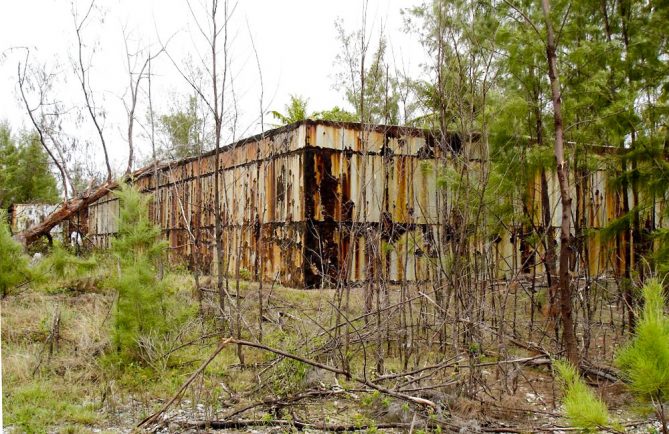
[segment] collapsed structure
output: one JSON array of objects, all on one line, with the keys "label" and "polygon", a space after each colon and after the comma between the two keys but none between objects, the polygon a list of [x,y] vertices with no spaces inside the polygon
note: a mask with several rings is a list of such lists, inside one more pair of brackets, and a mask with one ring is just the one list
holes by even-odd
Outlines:
[{"label": "collapsed structure", "polygon": [[[30,203],[23,204],[15,203],[8,208],[8,215],[10,226],[12,233],[18,233],[26,230],[36,225],[44,220],[58,208],[58,204]],[[63,237],[65,222],[53,227],[49,233],[49,237]]]},{"label": "collapsed structure", "polygon": [[[437,138],[428,131],[413,128],[306,120],[242,140],[219,149],[219,183],[225,273],[242,275],[295,287],[330,287],[343,282],[360,282],[377,278],[392,282],[433,280],[443,270],[447,255],[442,249],[454,230],[447,221],[451,201],[448,185],[443,185],[443,171],[456,152],[464,156],[473,166],[483,168],[485,157],[475,141],[461,141],[457,135]],[[216,260],[214,229],[214,177],[216,152],[139,171],[134,183],[143,191],[153,196],[149,217],[161,227],[163,235],[169,242],[171,256],[203,271],[213,271]],[[624,212],[619,195],[607,186],[606,172],[594,170],[572,186],[578,227],[596,231]],[[516,273],[527,267],[527,248],[515,227],[493,239],[475,240],[474,252],[492,262],[496,274]],[[87,210],[88,238],[97,246],[106,247],[117,229],[119,199],[111,192],[89,205]],[[590,254],[586,266],[592,275],[623,267],[625,258],[615,240],[604,243],[596,233],[586,238]],[[527,213],[541,222],[542,198],[539,178],[528,187]],[[552,211],[552,225],[558,228],[561,210],[555,174],[548,174],[548,198]],[[651,218],[661,218],[662,210],[656,210]]]}]

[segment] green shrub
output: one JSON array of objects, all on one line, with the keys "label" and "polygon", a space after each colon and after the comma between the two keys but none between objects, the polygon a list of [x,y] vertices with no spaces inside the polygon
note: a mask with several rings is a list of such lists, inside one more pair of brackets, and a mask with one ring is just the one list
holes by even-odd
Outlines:
[{"label": "green shrub", "polygon": [[4,297],[18,284],[26,280],[29,275],[28,264],[28,260],[26,256],[23,252],[22,246],[12,238],[7,220],[6,214],[4,210],[0,210],[0,295]]},{"label": "green shrub", "polygon": [[665,420],[663,403],[669,400],[669,318],[664,313],[665,302],[662,285],[656,280],[650,280],[643,288],[643,309],[640,313],[636,328],[634,337],[630,343],[618,352],[616,362],[628,383],[630,389],[636,397],[644,403],[653,405],[658,416],[663,424],[663,432],[667,432],[667,425]]},{"label": "green shrub", "polygon": [[94,255],[87,257],[81,257],[74,255],[65,247],[58,243],[54,243],[53,247],[48,255],[32,268],[32,275],[34,283],[46,284],[46,292],[53,293],[66,292],[70,290],[74,290],[81,289],[82,283],[99,273],[99,263],[97,259]]},{"label": "green shrub", "polygon": [[554,366],[561,381],[564,394],[563,401],[566,416],[572,426],[580,429],[586,432],[597,432],[603,428],[612,426],[611,419],[607,408],[604,402],[596,396],[590,388],[585,383],[579,375],[575,367],[567,362],[556,360]]},{"label": "green shrub", "polygon": [[39,264],[43,267],[49,268],[57,277],[64,278],[68,278],[77,277],[90,272],[96,269],[98,264],[94,256],[84,258],[74,255],[59,243],[55,243],[51,253]]},{"label": "green shrub", "polygon": [[165,282],[158,279],[157,262],[165,251],[167,245],[159,240],[160,229],[148,220],[148,204],[150,197],[142,194],[134,188],[123,185],[117,193],[121,206],[118,222],[118,233],[116,238],[112,240],[112,251],[118,262],[118,273],[112,280],[111,284],[119,292],[114,316],[113,343],[120,360],[123,364],[143,361],[138,344],[141,336],[164,332],[169,326],[165,313]]}]

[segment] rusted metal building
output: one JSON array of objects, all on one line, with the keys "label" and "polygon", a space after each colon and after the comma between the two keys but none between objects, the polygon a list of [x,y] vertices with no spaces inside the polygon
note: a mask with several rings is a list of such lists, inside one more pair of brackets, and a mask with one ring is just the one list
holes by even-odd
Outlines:
[{"label": "rusted metal building", "polygon": [[[431,135],[420,129],[379,126],[361,128],[359,124],[326,122],[309,120],[270,131],[224,147],[219,154],[221,204],[226,273],[234,274],[239,260],[239,267],[255,277],[298,287],[330,286],[337,281],[363,281],[366,273],[380,273],[389,280],[430,279],[430,268],[426,256],[438,219],[436,178],[438,150]],[[151,218],[160,225],[174,257],[186,259],[209,271],[214,263],[214,182],[215,152],[210,152],[202,156],[160,166],[156,171],[147,170],[134,181],[140,189],[155,196],[151,209]],[[118,199],[111,193],[89,206],[89,237],[97,246],[106,246],[115,232],[119,206]],[[391,250],[386,247],[383,262],[367,266],[365,259],[370,248],[380,249],[390,244],[396,246]],[[375,243],[370,243],[370,230],[384,235]]]},{"label": "rusted metal building", "polygon": [[[306,120],[242,140],[222,148],[219,154],[219,188],[223,228],[224,272],[233,276],[238,269],[246,276],[296,287],[329,287],[344,282],[358,282],[378,278],[391,282],[431,280],[444,269],[447,254],[440,250],[453,228],[444,223],[453,201],[448,185],[443,185],[443,168],[451,163],[453,154],[464,155],[472,171],[485,165],[484,151],[477,148],[477,141],[462,141],[455,135],[436,139],[430,132],[413,128]],[[154,196],[150,212],[151,219],[160,225],[170,247],[171,256],[203,271],[213,271],[215,261],[214,224],[214,183],[215,155],[213,151],[201,156],[140,170],[134,182],[144,191]],[[587,177],[571,183],[579,225],[596,230],[621,214],[619,197],[609,192],[606,171],[594,170]],[[514,227],[494,240],[476,240],[472,251],[490,253],[497,275],[508,275],[522,268],[522,241]],[[111,192],[88,207],[88,236],[96,246],[107,246],[115,232],[119,200]],[[588,265],[596,275],[612,268],[611,259],[619,258],[614,242],[601,243],[596,236],[588,238],[593,255]],[[560,208],[557,178],[549,173],[549,199],[552,204],[552,224],[559,228]],[[531,218],[540,221],[541,201],[539,184],[529,184],[527,208]]]}]

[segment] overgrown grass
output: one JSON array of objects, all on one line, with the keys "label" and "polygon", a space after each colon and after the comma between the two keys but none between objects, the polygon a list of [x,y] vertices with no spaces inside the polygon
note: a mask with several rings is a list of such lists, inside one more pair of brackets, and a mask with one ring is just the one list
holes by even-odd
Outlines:
[{"label": "overgrown grass", "polygon": [[[192,278],[186,271],[166,269],[160,313],[168,326],[157,333],[140,333],[141,359],[124,364],[116,363],[112,341],[116,287],[108,276],[118,272],[118,258],[96,252],[95,267],[76,270],[76,264],[67,264],[61,268],[74,267],[70,272],[51,272],[51,278],[36,281],[2,301],[5,423],[14,425],[19,432],[83,432],[114,427],[129,428],[162,406],[201,363],[209,357],[222,338],[217,293],[205,291],[201,316]],[[311,402],[298,410],[297,415],[306,420],[341,422],[359,420],[361,425],[390,419],[383,407],[367,415],[362,405],[366,395],[360,384],[342,377],[328,377],[309,366],[262,350],[243,348],[245,365],[239,363],[236,345],[230,345],[221,352],[186,392],[180,405],[183,411],[206,411],[206,415],[220,417],[237,408],[269,397],[288,396],[314,388],[333,388],[338,384],[352,393],[331,399]],[[337,308],[336,292],[332,290],[306,291],[264,284],[263,344],[334,366],[341,367],[341,357],[347,357],[352,375],[377,381],[379,373],[374,371],[378,335],[375,331],[377,315],[359,318],[364,312],[364,288],[351,288],[349,307],[339,307],[345,317],[338,332],[334,330]],[[442,361],[445,357],[435,338],[437,329],[427,330],[424,336],[434,340],[415,340],[409,363],[401,358],[397,311],[394,307],[381,315],[385,373],[396,373]],[[231,295],[226,300],[227,335],[236,320],[235,309],[239,303],[242,314],[241,338],[255,342],[259,334],[258,283],[240,282],[240,299],[236,300],[235,283],[231,280]],[[428,398],[447,406],[450,412],[474,419],[482,407],[450,405],[461,396],[440,386]],[[428,372],[424,383],[405,383],[410,394],[422,384],[450,384],[468,369],[463,363],[462,371],[446,370]],[[54,317],[59,311],[61,320],[59,348],[48,357],[48,342]],[[251,418],[290,418],[292,410],[271,414],[271,409],[261,407],[243,416]],[[414,315],[427,315],[432,302],[417,298],[411,307]],[[90,290],[73,289],[69,282],[82,276],[92,276]],[[35,392],[53,386],[58,391],[59,402],[55,403]],[[494,347],[489,342],[481,341],[482,359],[501,360],[499,354],[482,352]],[[401,296],[399,287],[390,287],[388,305],[396,304]],[[525,352],[511,346],[505,357],[527,357]],[[350,345],[347,354],[343,354],[343,332],[350,331]],[[390,388],[410,380],[399,378],[381,383]],[[396,415],[407,413],[401,406],[389,412]],[[550,386],[540,382],[532,387],[547,390]],[[549,377],[538,369],[528,375]],[[33,406],[44,406],[43,410],[32,414]],[[494,372],[492,368],[482,374],[490,377]]]},{"label": "overgrown grass", "polygon": [[22,432],[33,433],[47,432],[48,427],[55,425],[68,426],[78,432],[89,429],[98,422],[97,405],[93,402],[81,399],[86,392],[79,386],[64,382],[52,377],[43,379],[36,379],[25,384],[13,384],[9,391],[4,392],[3,400],[5,404],[3,409],[5,426],[13,425]]},{"label": "overgrown grass", "polygon": [[[107,356],[111,350],[111,334],[114,291],[101,285],[88,292],[66,290],[58,291],[67,277],[59,277],[54,274],[54,279],[36,281],[17,294],[6,297],[2,302],[3,410],[5,427],[13,426],[16,432],[89,432],[94,428],[99,430],[107,427],[132,426],[142,415],[155,410],[160,398],[172,395],[195,367],[210,354],[215,342],[210,340],[175,351],[161,367],[134,365],[121,370],[109,365]],[[192,296],[192,279],[188,274],[168,274],[164,277],[170,284],[169,301],[164,312],[167,321],[175,317],[196,319],[197,305]],[[196,322],[191,328],[175,327],[170,344],[176,346],[212,331],[206,322]],[[57,341],[50,347],[55,316],[60,318]],[[232,348],[227,357],[219,362],[218,373],[235,358]]]}]

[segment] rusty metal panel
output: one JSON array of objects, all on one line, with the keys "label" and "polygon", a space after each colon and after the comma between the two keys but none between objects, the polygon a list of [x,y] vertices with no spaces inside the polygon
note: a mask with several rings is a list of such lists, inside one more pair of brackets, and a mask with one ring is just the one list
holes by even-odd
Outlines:
[{"label": "rusty metal panel", "polygon": [[89,206],[89,213],[88,218],[89,232],[88,236],[95,247],[106,248],[110,246],[110,237],[118,231],[117,221],[119,210],[119,205],[118,200],[114,195],[112,191]]},{"label": "rusty metal panel", "polygon": [[401,156],[394,156],[391,158],[386,158],[384,162],[384,174],[387,192],[384,196],[384,205],[383,210],[393,223],[408,223],[410,218],[410,210],[413,204],[408,202],[413,198],[413,183],[411,182],[413,169],[411,161],[411,157]]},{"label": "rusty metal panel", "polygon": [[414,281],[427,281],[431,279],[435,272],[437,257],[433,254],[434,247],[429,234],[433,229],[430,227],[418,227],[413,229],[406,231],[395,240],[391,241],[384,241],[381,246],[380,251],[383,257],[383,262],[386,266],[383,272],[385,278],[391,282]]},{"label": "rusty metal panel", "polygon": [[287,225],[275,224],[262,225],[259,250],[262,263],[262,273],[265,280],[271,282],[278,281],[284,284],[299,287],[304,286],[303,261],[304,257],[303,250],[306,223],[292,223]]},{"label": "rusty metal panel", "polygon": [[385,141],[385,136],[383,132],[373,128],[353,128],[348,124],[341,124],[320,123],[308,126],[310,129],[307,141],[308,146],[327,149],[348,150],[365,153],[380,153],[384,147]]},{"label": "rusty metal panel", "polygon": [[306,287],[333,286],[340,282],[363,282],[369,279],[381,279],[391,282],[418,280],[429,280],[435,274],[438,263],[434,243],[436,231],[435,226],[406,226],[398,225],[389,229],[380,224],[346,224],[327,222],[314,222],[307,234],[305,249],[305,283]]},{"label": "rusty metal panel", "polygon": [[603,170],[599,170],[590,173],[589,178],[589,184],[586,189],[585,194],[586,205],[584,211],[587,221],[587,227],[592,228],[602,228],[608,223],[605,197],[607,189],[607,175]]},{"label": "rusty metal panel", "polygon": [[411,180],[413,184],[413,196],[411,199],[411,206],[410,213],[413,217],[410,221],[420,224],[435,224],[439,223],[440,215],[438,203],[440,193],[437,186],[438,172],[438,164],[436,160],[424,160],[412,159],[412,175]]},{"label": "rusty metal panel", "polygon": [[[394,281],[431,279],[435,271],[434,241],[438,236],[443,203],[452,203],[447,186],[446,192],[437,186],[442,164],[436,160],[440,151],[433,138],[421,130],[402,128],[306,121],[222,147],[219,158],[220,171],[219,186],[223,224],[223,246],[228,267],[239,267],[255,276],[297,286],[317,286],[333,284],[337,279],[356,281],[379,277]],[[139,187],[155,196],[150,212],[152,220],[159,223],[175,258],[192,256],[195,250],[193,238],[198,236],[202,247],[198,253],[205,268],[214,263],[214,183],[215,155],[210,153],[201,157],[161,166],[156,175],[146,170],[136,182]],[[118,214],[118,201],[101,200],[89,208],[90,231],[106,241],[116,230],[114,217]],[[602,217],[608,211],[605,194],[584,196],[578,209],[594,227],[604,224]],[[518,237],[502,237],[500,241],[477,246],[478,250],[493,249],[501,262],[517,264],[519,256]],[[559,221],[559,192],[554,174],[550,174],[549,188],[554,223]],[[541,208],[540,184],[536,179],[528,189],[534,190],[530,207],[538,223]],[[596,173],[588,182],[593,185],[604,182]]]},{"label": "rusty metal panel", "polygon": [[263,198],[264,202],[260,211],[265,213],[263,222],[283,222],[304,221],[303,202],[304,183],[303,154],[290,154],[275,158],[263,165],[262,178],[265,183]]},{"label": "rusty metal panel", "polygon": [[400,129],[397,134],[389,135],[388,142],[388,146],[393,155],[419,155],[422,150],[424,154],[429,152],[425,148],[430,146],[425,135],[421,133],[417,135],[414,131],[410,129],[406,130]]},{"label": "rusty metal panel", "polygon": [[300,125],[286,129],[281,129],[276,132],[266,132],[264,138],[259,139],[259,145],[258,149],[257,160],[265,160],[277,155],[285,154],[294,152],[304,148],[307,143],[307,125],[303,123]]},{"label": "rusty metal panel", "polygon": [[361,155],[355,154],[351,156],[351,190],[350,195],[351,199],[355,205],[353,212],[353,221],[360,223],[365,222],[380,222],[384,208],[384,193],[385,175],[383,157],[378,155]]}]

